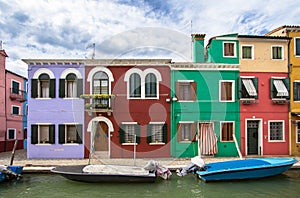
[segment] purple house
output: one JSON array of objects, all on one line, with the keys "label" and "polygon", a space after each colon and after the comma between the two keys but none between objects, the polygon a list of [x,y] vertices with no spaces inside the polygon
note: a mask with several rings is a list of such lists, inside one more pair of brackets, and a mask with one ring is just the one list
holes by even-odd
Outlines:
[{"label": "purple house", "polygon": [[28,108],[27,139],[27,158],[84,158],[84,134],[83,130],[84,126],[84,101],[79,96],[83,93],[84,79],[84,68],[82,60],[54,60],[32,59],[25,59],[24,62],[28,64]]}]

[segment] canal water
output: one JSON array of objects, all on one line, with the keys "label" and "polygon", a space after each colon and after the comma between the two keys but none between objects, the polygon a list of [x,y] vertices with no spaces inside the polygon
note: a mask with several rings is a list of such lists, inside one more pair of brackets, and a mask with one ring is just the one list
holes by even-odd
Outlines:
[{"label": "canal water", "polygon": [[257,198],[262,197],[291,197],[300,198],[300,170],[290,170],[281,175],[269,178],[254,180],[227,182],[221,182],[205,183],[196,179],[193,175],[189,175],[182,178],[177,176],[174,172],[170,181],[160,180],[160,177],[155,183],[145,184],[117,184],[83,183],[68,180],[58,175],[48,174],[25,174],[23,178],[19,181],[8,183],[0,183],[0,197],[3,198],[47,198],[54,197],[75,198],[79,197],[88,198],[100,198],[104,197],[114,198],[127,197],[132,198],[139,197],[143,198],[154,197],[160,198],[201,197],[205,198],[208,197],[235,197],[240,198],[249,197],[253,197]]}]

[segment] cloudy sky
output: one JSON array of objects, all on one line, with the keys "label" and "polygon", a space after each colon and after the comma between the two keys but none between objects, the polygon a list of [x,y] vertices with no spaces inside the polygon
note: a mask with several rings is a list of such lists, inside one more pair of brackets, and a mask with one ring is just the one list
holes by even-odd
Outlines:
[{"label": "cloudy sky", "polygon": [[[261,35],[277,27],[284,25],[300,25],[300,0],[287,0],[281,1],[273,0],[163,0],[41,0],[0,0],[0,40],[9,57],[6,63],[6,68],[23,76],[27,76],[27,66],[20,59],[41,58],[62,58],[66,59],[79,58],[171,58],[175,61],[191,61],[191,44],[190,33],[196,33],[206,34],[206,43],[210,37],[230,33]],[[93,47],[95,43],[95,52]]]}]

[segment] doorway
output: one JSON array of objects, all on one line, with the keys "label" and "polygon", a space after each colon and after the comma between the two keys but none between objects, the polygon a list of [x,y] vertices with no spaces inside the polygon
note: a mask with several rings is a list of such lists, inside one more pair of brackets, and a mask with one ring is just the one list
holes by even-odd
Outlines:
[{"label": "doorway", "polygon": [[247,123],[247,155],[260,155],[259,146],[259,125],[260,121],[256,120],[248,120]]},{"label": "doorway", "polygon": [[97,126],[94,139],[95,149],[96,153],[98,151],[108,151],[108,137],[109,133],[108,130],[108,126],[105,122],[101,121],[100,120],[97,124]]}]

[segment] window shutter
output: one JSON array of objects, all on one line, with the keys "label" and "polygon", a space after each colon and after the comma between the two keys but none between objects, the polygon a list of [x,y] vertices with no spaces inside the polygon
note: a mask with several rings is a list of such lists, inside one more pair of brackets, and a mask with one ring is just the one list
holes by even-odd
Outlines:
[{"label": "window shutter", "polygon": [[182,126],[179,122],[177,125],[177,141],[180,142],[182,141]]},{"label": "window shutter", "polygon": [[59,125],[59,144],[64,144],[65,142],[65,125]]},{"label": "window shutter", "polygon": [[80,125],[76,125],[76,130],[77,134],[76,132],[77,142],[78,144],[82,144],[82,133],[83,129],[82,131],[83,128],[81,124]]},{"label": "window shutter", "polygon": [[152,128],[152,124],[148,124],[147,127],[147,143],[151,143],[152,141],[152,135],[151,137],[152,133],[151,132]]},{"label": "window shutter", "polygon": [[135,129],[136,139],[136,143],[138,143],[139,145],[140,141],[140,125],[136,124],[138,125],[135,125]]},{"label": "window shutter", "polygon": [[254,86],[256,90],[257,94],[255,97],[255,99],[258,99],[258,92],[259,94],[258,89],[258,78],[256,77],[252,79]]},{"label": "window shutter", "polygon": [[120,143],[122,143],[120,144],[125,143],[125,139],[124,135],[125,137],[124,125],[122,124],[120,124],[119,129]]},{"label": "window shutter", "polygon": [[50,98],[55,98],[55,79],[50,79],[50,88],[49,89],[50,93],[49,94]]},{"label": "window shutter", "polygon": [[180,96],[179,85],[181,83],[177,82],[176,81],[175,88],[176,93],[175,94],[178,100],[179,100],[183,97]]},{"label": "window shutter", "polygon": [[283,78],[283,81],[288,91],[288,96],[285,97],[288,99],[290,98],[290,82],[289,78],[285,78],[284,80]]},{"label": "window shutter", "polygon": [[38,125],[31,125],[31,144],[37,144],[38,142]]},{"label": "window shutter", "polygon": [[242,98],[242,86],[243,82],[242,84],[242,78],[239,78],[238,83],[238,95],[239,99]]},{"label": "window shutter", "polygon": [[55,144],[55,125],[49,125],[49,143],[51,144]]},{"label": "window shutter", "polygon": [[163,142],[166,143],[167,143],[168,132],[167,128],[167,124],[164,124],[163,127]]},{"label": "window shutter", "polygon": [[33,98],[37,98],[38,96],[38,80],[36,79],[32,79],[31,82],[31,97]]},{"label": "window shutter", "polygon": [[271,99],[274,98],[274,94],[275,96],[274,91],[274,86],[273,82],[274,84],[274,79],[272,78],[270,78],[270,95]]},{"label": "window shutter", "polygon": [[65,81],[66,83],[65,79],[59,79],[59,98],[64,98],[65,96]]},{"label": "window shutter", "polygon": [[196,92],[197,94],[196,87],[196,82],[191,82],[191,87],[190,85],[191,89],[190,93],[191,95],[190,96],[191,100],[195,101],[197,97]]},{"label": "window shutter", "polygon": [[298,84],[299,83],[295,82],[293,84],[294,88],[293,86],[294,90],[294,101],[298,101],[299,100],[298,95]]},{"label": "window shutter", "polygon": [[77,79],[77,97],[80,97],[83,93],[83,79]]},{"label": "window shutter", "polygon": [[197,124],[193,123],[191,125],[191,141],[194,142],[196,141],[196,125]]}]

